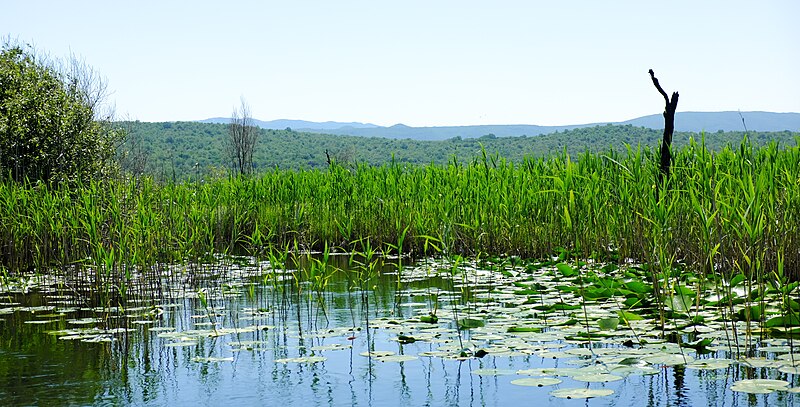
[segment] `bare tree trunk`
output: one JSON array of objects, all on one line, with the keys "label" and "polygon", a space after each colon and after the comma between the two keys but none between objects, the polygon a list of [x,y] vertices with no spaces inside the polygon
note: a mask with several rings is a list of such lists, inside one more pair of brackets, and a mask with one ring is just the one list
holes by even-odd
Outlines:
[{"label": "bare tree trunk", "polygon": [[674,92],[670,101],[667,93],[663,90],[654,74],[654,71],[650,68],[649,73],[654,85],[665,100],[665,109],[663,113],[665,124],[663,135],[663,139],[660,148],[660,171],[658,179],[659,188],[664,178],[668,178],[670,173],[671,156],[670,149],[674,131],[674,120],[679,96],[678,92]]}]

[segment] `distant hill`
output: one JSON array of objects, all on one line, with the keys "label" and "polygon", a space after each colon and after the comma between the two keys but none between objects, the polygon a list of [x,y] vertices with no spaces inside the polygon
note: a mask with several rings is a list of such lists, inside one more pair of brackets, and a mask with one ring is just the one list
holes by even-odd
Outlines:
[{"label": "distant hill", "polygon": [[[557,126],[520,125],[485,125],[463,126],[417,127],[412,127],[399,124],[389,127],[361,128],[351,128],[329,129],[324,132],[332,134],[367,137],[376,137],[398,139],[408,139],[434,141],[460,137],[465,139],[470,138],[477,138],[488,135],[493,135],[497,137],[534,136],[585,127],[595,126],[596,124]],[[300,130],[310,132],[321,132],[317,129],[307,128]]]},{"label": "distant hill", "polygon": [[[313,129],[319,131],[327,131],[339,129],[361,129],[378,128],[379,126],[367,123],[351,122],[336,122],[332,121],[320,122],[314,122],[302,120],[291,120],[283,119],[268,121],[253,119],[253,122],[258,126],[265,129],[282,130],[289,128],[296,130],[301,129]],[[224,118],[218,117],[197,121],[203,123],[209,123],[226,124],[230,122],[230,118]]]},{"label": "distant hill", "polygon": [[[663,129],[663,117],[658,113],[621,122],[610,122],[554,126],[522,125],[484,125],[462,126],[412,127],[401,124],[385,127],[367,123],[351,122],[314,122],[299,120],[279,120],[267,121],[253,120],[257,125],[265,129],[282,130],[287,128],[304,132],[365,137],[375,137],[397,139],[427,140],[431,141],[452,139],[458,137],[465,139],[493,135],[497,137],[534,136],[607,124],[630,125],[654,129]],[[676,131],[692,132],[741,131],[747,130],[767,132],[774,131],[800,131],[800,113],[781,113],[752,111],[746,112],[678,112],[675,119]],[[229,123],[229,118],[213,118],[199,121],[207,123]]]},{"label": "distant hill", "polygon": [[[752,111],[748,112],[741,112],[728,111],[724,112],[676,112],[675,125],[675,131],[701,132],[730,131],[744,131],[746,126],[747,130],[754,131],[800,131],[800,113],[781,113]],[[636,126],[659,129],[663,128],[663,116],[659,114],[654,114],[626,121],[618,124],[630,124]]]},{"label": "distant hill", "polygon": [[[455,161],[463,163],[482,159],[484,153],[491,155],[496,154],[510,162],[523,163],[527,157],[540,157],[567,152],[575,158],[587,151],[607,151],[611,149],[624,154],[629,146],[656,149],[661,140],[661,130],[629,125],[590,126],[536,136],[502,137],[487,135],[475,138],[454,137],[447,140],[437,141],[339,135],[262,128],[253,159],[257,173],[279,169],[327,169],[329,157],[340,163],[380,165],[390,162],[413,165],[442,164]],[[132,156],[141,160],[121,163],[128,170],[143,171],[163,180],[225,175],[227,164],[224,143],[228,136],[228,125],[219,123],[178,122],[146,123],[148,122],[119,122],[130,133],[126,144],[120,147],[121,156]],[[712,150],[718,150],[727,145],[738,146],[744,136],[744,131],[729,132],[708,132],[703,136],[696,133],[676,132],[673,143],[674,148],[681,148],[689,143],[690,138],[703,139],[703,144]],[[797,145],[800,141],[800,132],[758,132],[750,130],[747,137],[755,145],[763,145],[773,141],[784,147]],[[402,130],[403,126],[393,126],[395,130]]]}]

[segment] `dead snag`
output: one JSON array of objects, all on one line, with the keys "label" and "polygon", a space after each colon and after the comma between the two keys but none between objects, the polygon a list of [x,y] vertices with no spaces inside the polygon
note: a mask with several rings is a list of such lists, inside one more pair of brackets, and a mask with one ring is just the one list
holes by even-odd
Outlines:
[{"label": "dead snag", "polygon": [[663,179],[669,177],[671,160],[670,148],[674,131],[674,120],[679,96],[678,92],[673,92],[671,100],[661,86],[652,69],[649,72],[653,83],[659,92],[664,98],[665,102],[665,109],[663,113],[665,124],[663,135],[663,139],[660,148],[660,171],[658,179],[659,188]]}]

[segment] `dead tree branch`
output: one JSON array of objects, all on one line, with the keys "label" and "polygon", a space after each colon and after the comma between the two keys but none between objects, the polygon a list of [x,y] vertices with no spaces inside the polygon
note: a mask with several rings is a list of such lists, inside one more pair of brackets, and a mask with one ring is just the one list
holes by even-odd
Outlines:
[{"label": "dead tree branch", "polygon": [[665,101],[665,108],[663,114],[665,120],[665,124],[662,142],[660,148],[660,171],[658,179],[660,186],[664,178],[669,178],[671,158],[670,148],[674,131],[674,120],[679,96],[678,92],[673,92],[671,100],[661,86],[652,69],[649,72],[653,83],[656,88],[663,97]]}]

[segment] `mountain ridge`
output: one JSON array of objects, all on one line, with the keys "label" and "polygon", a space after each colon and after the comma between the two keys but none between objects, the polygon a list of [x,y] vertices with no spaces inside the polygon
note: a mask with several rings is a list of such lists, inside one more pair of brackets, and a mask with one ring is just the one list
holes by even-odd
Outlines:
[{"label": "mountain ridge", "polygon": [[[254,123],[261,128],[277,130],[289,129],[305,132],[366,137],[376,137],[396,139],[441,140],[456,138],[476,138],[486,136],[502,137],[525,136],[534,136],[553,133],[580,128],[609,124],[616,125],[630,125],[654,129],[663,129],[663,117],[659,114],[653,114],[619,122],[603,122],[554,126],[545,126],[525,124],[507,125],[479,125],[412,127],[400,123],[387,127],[358,122],[337,122],[333,121],[319,122],[283,119],[268,121],[253,119]],[[675,131],[694,132],[738,131],[800,131],[800,113],[788,112],[739,111],[701,112],[676,112]],[[228,123],[231,119],[218,117],[197,121],[207,123]]]}]

